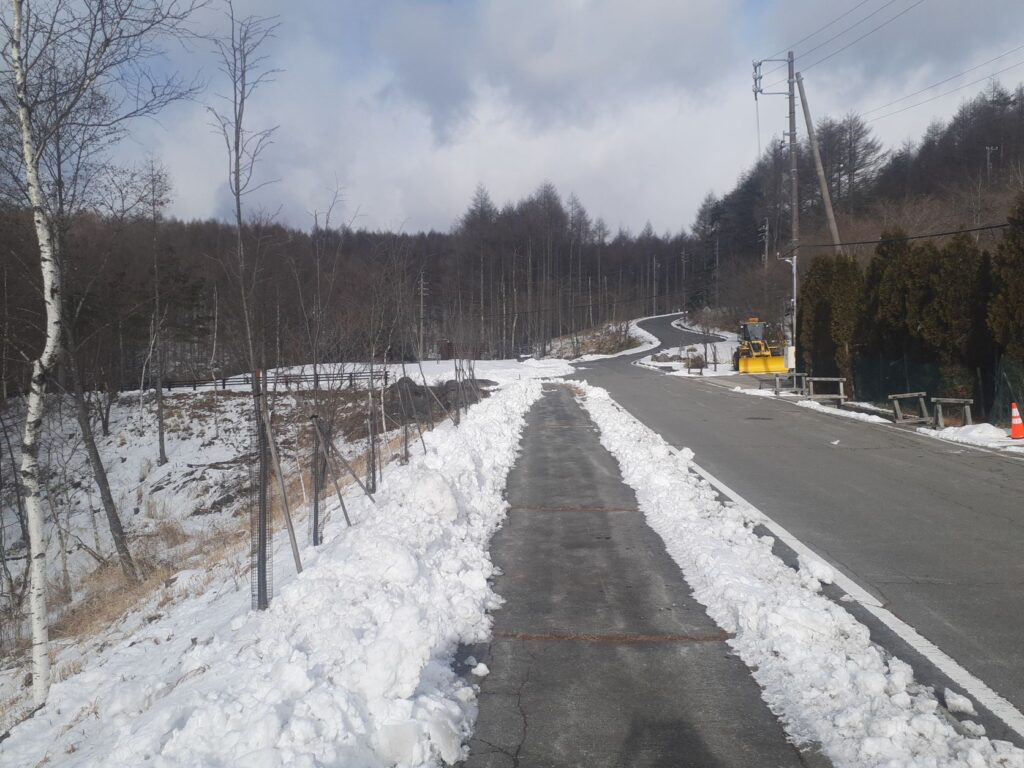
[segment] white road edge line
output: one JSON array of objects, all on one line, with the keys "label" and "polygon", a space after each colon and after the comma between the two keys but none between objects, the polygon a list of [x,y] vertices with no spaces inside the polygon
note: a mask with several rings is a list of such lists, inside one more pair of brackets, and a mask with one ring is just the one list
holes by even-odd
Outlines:
[{"label": "white road edge line", "polygon": [[[887,609],[872,595],[836,567],[832,567],[836,574],[835,583],[898,636],[961,687],[980,704],[986,708],[1020,737],[1024,738],[1024,715],[1011,703],[993,690],[905,622]],[[691,461],[690,466],[722,494],[734,502],[755,511],[765,521],[764,526],[799,555],[824,562],[828,562],[788,531],[709,472]],[[672,451],[678,454],[678,450],[673,447]]]},{"label": "white road edge line", "polygon": [[[1014,452],[968,443],[963,443],[905,429],[891,422],[873,422],[847,418],[843,416],[833,416],[827,412],[816,409],[804,409],[823,414],[827,417],[844,419],[848,422],[858,422],[869,427],[894,430],[900,434],[909,436],[917,440],[928,442],[933,444],[940,443],[959,449],[971,450],[997,456],[1014,461],[1024,461],[1024,457]],[[710,376],[702,380],[698,377],[676,377],[685,380],[692,379],[735,395],[749,397],[744,393],[735,391],[734,386],[729,383],[716,383]],[[798,407],[798,400],[794,398],[771,397],[766,399],[772,402],[783,403],[791,406]],[[651,370],[657,370],[646,366],[637,366]]]}]

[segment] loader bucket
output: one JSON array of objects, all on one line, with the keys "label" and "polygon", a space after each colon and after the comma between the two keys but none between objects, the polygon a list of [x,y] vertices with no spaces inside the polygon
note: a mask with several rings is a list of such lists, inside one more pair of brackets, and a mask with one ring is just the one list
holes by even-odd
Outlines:
[{"label": "loader bucket", "polygon": [[754,374],[771,373],[787,373],[789,370],[786,365],[786,360],[784,355],[774,355],[770,356],[750,357],[739,357],[739,371],[742,373]]}]

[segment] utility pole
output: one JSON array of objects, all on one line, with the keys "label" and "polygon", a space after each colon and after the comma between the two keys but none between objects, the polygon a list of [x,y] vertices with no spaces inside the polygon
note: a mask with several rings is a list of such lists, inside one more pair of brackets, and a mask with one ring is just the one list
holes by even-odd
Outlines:
[{"label": "utility pole", "polygon": [[652,315],[657,315],[657,303],[658,281],[657,275],[658,271],[658,264],[655,257],[652,256]]},{"label": "utility pole", "polygon": [[795,89],[796,83],[794,53],[789,50],[787,59],[788,71],[789,119],[789,129],[791,200],[791,257],[792,275],[792,330],[791,343],[795,348],[797,332],[798,262],[799,236],[799,194],[796,126],[795,95]]},{"label": "utility pole", "polygon": [[[792,267],[791,334],[791,344],[794,349],[794,365],[797,326],[798,266],[799,234],[799,192],[796,124],[796,78],[794,53],[789,51],[786,59],[767,59],[753,62],[753,91],[756,101],[759,95],[783,95],[789,98],[788,118],[789,128],[788,134],[790,157],[790,174],[791,236],[790,255],[784,259],[789,261]],[[780,92],[767,92],[763,90],[761,67],[766,62],[784,62],[788,69],[788,90]]]},{"label": "utility pole", "polygon": [[769,244],[769,218],[765,216],[764,223],[759,228],[759,241],[763,242],[762,265],[763,269],[767,269],[767,264]]},{"label": "utility pole", "polygon": [[987,178],[987,185],[991,187],[991,176],[992,164],[991,157],[992,153],[999,150],[999,146],[985,146],[986,156]]},{"label": "utility pole", "polygon": [[418,361],[423,361],[424,320],[424,298],[426,293],[425,280],[425,271],[421,269],[419,277],[419,296],[420,300],[419,317]]},{"label": "utility pole", "polygon": [[679,286],[680,300],[680,307],[684,312],[686,308],[686,250],[683,246],[680,256],[681,268],[680,274],[681,274]]},{"label": "utility pole", "polygon": [[714,274],[715,308],[718,309],[720,302],[719,280],[720,276],[719,269],[719,257],[720,253],[719,244],[719,226],[716,221],[715,228],[715,248],[714,253],[715,259]]},{"label": "utility pole", "polygon": [[798,72],[796,76],[809,141],[811,148],[830,232],[837,255],[842,253],[840,237],[835,217],[827,182],[805,91],[802,75]]}]

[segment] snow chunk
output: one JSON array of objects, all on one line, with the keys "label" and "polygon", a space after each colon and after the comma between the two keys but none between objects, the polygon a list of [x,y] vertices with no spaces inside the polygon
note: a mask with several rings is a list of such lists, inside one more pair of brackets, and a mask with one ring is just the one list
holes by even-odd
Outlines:
[{"label": "snow chunk", "polygon": [[947,710],[953,713],[959,713],[973,716],[977,716],[973,703],[970,699],[965,696],[959,694],[948,688],[944,689],[944,699]]}]

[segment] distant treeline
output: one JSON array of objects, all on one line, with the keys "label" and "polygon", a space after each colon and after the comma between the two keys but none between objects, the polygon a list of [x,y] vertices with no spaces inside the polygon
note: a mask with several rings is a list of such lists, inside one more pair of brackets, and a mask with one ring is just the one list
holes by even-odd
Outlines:
[{"label": "distant treeline", "polygon": [[[552,339],[598,325],[710,301],[707,263],[695,261],[692,240],[685,235],[656,236],[649,225],[638,236],[622,231],[611,234],[601,220],[593,221],[573,195],[564,202],[551,184],[543,184],[529,197],[499,209],[481,187],[450,232],[399,234],[320,225],[307,232],[260,220],[245,226],[246,271],[239,275],[235,234],[228,223],[78,215],[63,236],[68,322],[88,388],[105,390],[151,382],[155,323],[160,323],[165,378],[199,378],[246,371],[240,281],[250,282],[258,357],[267,368],[309,362],[336,362],[461,355],[491,358],[543,353]],[[0,378],[9,392],[23,390],[31,360],[42,343],[42,304],[31,221],[25,211],[8,210],[0,214],[0,235],[6,247],[0,253],[2,348]],[[160,318],[153,315],[158,286]]]}]

